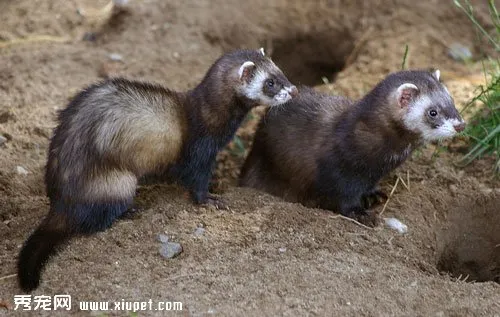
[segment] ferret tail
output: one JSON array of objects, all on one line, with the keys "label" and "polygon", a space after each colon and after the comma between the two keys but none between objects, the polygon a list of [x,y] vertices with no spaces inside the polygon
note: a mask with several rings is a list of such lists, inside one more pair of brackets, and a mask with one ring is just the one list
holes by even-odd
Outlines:
[{"label": "ferret tail", "polygon": [[18,278],[21,289],[26,292],[30,292],[38,287],[41,273],[46,263],[57,251],[59,247],[69,240],[71,235],[68,226],[66,215],[51,211],[37,228],[26,241],[23,246],[19,255],[18,262]]},{"label": "ferret tail", "polygon": [[110,203],[101,203],[75,204],[67,205],[59,201],[52,205],[48,215],[31,235],[24,244],[20,252],[18,259],[18,278],[21,289],[27,293],[37,288],[40,282],[41,273],[45,265],[51,257],[57,253],[58,249],[74,236],[82,234],[90,234],[107,229],[113,222],[117,218],[123,214],[128,208],[131,202],[131,198],[126,200]]}]

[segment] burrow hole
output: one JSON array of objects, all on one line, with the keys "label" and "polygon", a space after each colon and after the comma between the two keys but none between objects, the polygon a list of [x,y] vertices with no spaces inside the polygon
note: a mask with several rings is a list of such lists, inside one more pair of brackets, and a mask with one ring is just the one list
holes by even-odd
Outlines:
[{"label": "burrow hole", "polygon": [[294,33],[286,36],[275,38],[271,41],[271,53],[273,61],[280,67],[291,82],[295,84],[300,84],[312,86],[335,81],[337,73],[344,69],[348,60],[354,58],[351,54],[353,51],[355,39],[348,31],[342,30],[326,30],[304,33]]},{"label": "burrow hole", "polygon": [[492,281],[500,283],[500,195],[485,197],[466,202],[450,210],[450,221],[437,234],[437,269],[461,280],[472,282],[481,282]]}]

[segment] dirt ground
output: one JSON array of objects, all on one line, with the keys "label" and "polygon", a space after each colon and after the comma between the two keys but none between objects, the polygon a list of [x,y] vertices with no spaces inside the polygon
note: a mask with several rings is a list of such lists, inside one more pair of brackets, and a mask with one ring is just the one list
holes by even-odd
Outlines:
[{"label": "dirt ground", "polygon": [[[437,147],[432,144],[416,152],[411,159],[382,182],[382,188],[390,193],[399,176],[407,186],[400,181],[381,217],[396,217],[408,226],[408,233],[403,235],[385,227],[365,228],[325,210],[310,209],[252,190],[235,187],[235,180],[248,148],[259,110],[238,133],[242,142],[233,143],[220,156],[213,186],[230,206],[229,212],[194,206],[185,197],[183,189],[159,183],[140,187],[136,198],[139,213],[115,223],[109,231],[74,240],[47,265],[41,285],[33,295],[72,294],[72,315],[100,315],[78,310],[77,301],[182,301],[183,312],[141,311],[138,315],[222,316],[500,316],[500,183],[491,173],[493,158],[484,158],[463,169],[455,164],[464,152],[464,140],[456,140]],[[14,275],[17,255],[24,240],[49,210],[43,180],[46,153],[57,113],[80,88],[103,77],[120,75],[162,83],[171,88],[182,90],[195,86],[211,63],[228,48],[264,46],[293,82],[315,85],[331,81],[319,89],[358,98],[389,72],[400,70],[406,43],[409,47],[407,68],[438,67],[459,108],[473,95],[475,86],[483,82],[480,62],[465,64],[450,59],[447,48],[457,41],[469,47],[478,61],[485,52],[470,21],[448,1],[381,0],[371,1],[200,0],[196,1],[132,0],[108,22],[91,11],[106,4],[106,0],[0,1],[0,135],[7,139],[0,147],[0,315],[26,315],[14,309],[13,294],[21,294]],[[184,246],[181,255],[168,261],[160,256],[158,235],[163,233]],[[478,20],[488,26],[483,1],[478,1]],[[105,315],[134,316],[126,312],[105,312]],[[200,225],[206,230],[202,235],[193,234]],[[121,60],[113,61],[109,54],[121,54]]]}]

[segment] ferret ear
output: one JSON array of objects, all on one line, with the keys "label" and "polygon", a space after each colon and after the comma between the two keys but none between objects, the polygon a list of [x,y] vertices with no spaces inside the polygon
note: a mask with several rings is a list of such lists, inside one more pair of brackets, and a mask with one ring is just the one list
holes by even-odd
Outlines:
[{"label": "ferret ear", "polygon": [[410,103],[417,95],[419,91],[417,86],[411,83],[405,83],[401,85],[400,85],[397,90],[397,99],[398,105],[402,108],[407,108]]},{"label": "ferret ear", "polygon": [[242,81],[248,82],[248,80],[252,72],[255,67],[255,65],[254,63],[250,61],[245,61],[240,67],[238,72],[239,78]]},{"label": "ferret ear", "polygon": [[265,52],[263,47],[262,46],[259,50],[259,52],[263,55],[261,56],[265,56]]},{"label": "ferret ear", "polygon": [[437,69],[433,72],[433,76],[439,81],[440,81],[440,71],[441,70]]}]

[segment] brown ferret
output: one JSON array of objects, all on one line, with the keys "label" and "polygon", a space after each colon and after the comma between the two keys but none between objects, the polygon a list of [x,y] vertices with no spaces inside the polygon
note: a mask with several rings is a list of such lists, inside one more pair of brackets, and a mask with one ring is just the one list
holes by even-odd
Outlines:
[{"label": "brown ferret", "polygon": [[79,93],[59,115],[59,122],[50,143],[45,179],[47,193],[50,200],[50,212],[25,243],[18,258],[18,276],[21,289],[31,291],[39,285],[41,271],[50,256],[54,254],[58,247],[75,235],[92,233],[104,230],[130,207],[135,193],[138,179],[145,174],[166,170],[169,175],[188,189],[194,202],[198,204],[211,203],[219,206],[223,204],[208,192],[209,180],[218,151],[228,143],[249,110],[258,105],[276,106],[285,103],[297,94],[297,89],[288,80],[279,68],[260,50],[239,50],[225,54],[214,63],[198,86],[187,92],[176,92],[155,84],[119,79],[112,79],[91,86]]},{"label": "brown ferret", "polygon": [[258,127],[252,149],[241,171],[240,185],[258,189],[294,202],[300,202],[307,206],[331,210],[373,226],[376,221],[375,215],[366,211],[375,203],[387,196],[376,189],[380,179],[404,162],[421,143],[451,137],[464,129],[465,125],[447,89],[439,80],[439,71],[432,72],[424,71],[403,71],[390,74],[362,99],[353,101],[343,97],[323,94],[306,87],[299,88],[300,95],[278,109],[269,109]]}]

